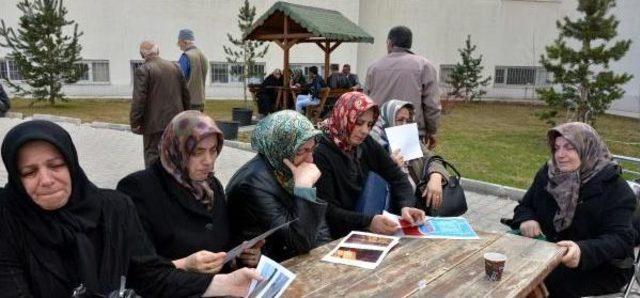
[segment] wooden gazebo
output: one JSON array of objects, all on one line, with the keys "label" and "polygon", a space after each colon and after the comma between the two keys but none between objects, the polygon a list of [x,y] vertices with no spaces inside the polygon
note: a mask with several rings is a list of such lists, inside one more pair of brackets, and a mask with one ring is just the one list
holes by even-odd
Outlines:
[{"label": "wooden gazebo", "polygon": [[348,19],[338,11],[325,9],[282,2],[277,2],[254,23],[249,33],[245,35],[244,39],[252,40],[273,41],[284,50],[283,84],[286,89],[289,85],[289,51],[292,46],[299,43],[316,43],[324,52],[324,76],[326,80],[329,74],[330,56],[331,52],[344,42],[362,42],[373,43],[374,38]]}]

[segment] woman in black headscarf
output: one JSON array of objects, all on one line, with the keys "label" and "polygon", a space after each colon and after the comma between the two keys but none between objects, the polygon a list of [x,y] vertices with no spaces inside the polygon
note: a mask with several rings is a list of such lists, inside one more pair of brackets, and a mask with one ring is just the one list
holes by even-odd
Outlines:
[{"label": "woman in black headscarf", "polygon": [[566,248],[561,264],[545,279],[545,283],[552,297],[577,297],[609,294],[617,291],[628,282],[633,272],[633,249],[635,233],[631,224],[632,214],[636,206],[634,195],[626,181],[622,178],[620,168],[612,159],[607,147],[593,128],[585,123],[574,122],[560,125],[548,131],[548,136],[551,158],[538,172],[531,186],[514,212],[512,228],[519,229],[523,236],[532,237],[545,236],[547,240]]},{"label": "woman in black headscarf", "polygon": [[170,263],[161,261],[156,255],[139,222],[134,206],[128,197],[111,190],[100,189],[90,182],[78,163],[78,156],[69,134],[59,126],[51,122],[35,120],[19,124],[8,132],[2,144],[2,157],[8,173],[8,182],[0,197],[0,292],[5,297],[71,297],[73,290],[81,285],[90,295],[104,295],[120,288],[120,276],[127,276],[127,285],[143,296],[162,297],[176,297],[222,295],[244,295],[252,278],[259,278],[256,272],[250,269],[243,269],[228,275],[211,275],[190,273],[177,270]]}]

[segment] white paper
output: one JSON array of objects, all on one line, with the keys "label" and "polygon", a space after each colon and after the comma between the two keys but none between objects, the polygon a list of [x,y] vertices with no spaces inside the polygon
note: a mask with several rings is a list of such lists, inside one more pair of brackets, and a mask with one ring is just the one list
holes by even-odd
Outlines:
[{"label": "white paper", "polygon": [[348,235],[328,254],[321,259],[323,261],[353,266],[369,269],[374,269],[379,265],[389,252],[398,242],[399,238],[395,237],[357,231],[353,231]]},{"label": "white paper", "polygon": [[255,280],[252,283],[247,297],[254,298],[275,298],[280,297],[291,283],[295,279],[296,275],[276,262],[263,255],[262,255],[259,263],[256,269],[265,280],[259,282]]},{"label": "white paper", "polygon": [[423,153],[420,144],[418,129],[416,123],[411,123],[403,125],[386,128],[385,130],[390,147],[392,152],[397,149],[400,149],[400,152],[406,162],[407,161],[423,157]]},{"label": "white paper", "polygon": [[253,247],[257,243],[261,240],[265,239],[272,234],[278,230],[299,219],[296,218],[277,227],[273,228],[262,234],[251,239],[252,240],[245,241],[231,250],[227,252],[226,256],[223,263],[226,263],[232,260],[241,254],[245,249]]}]

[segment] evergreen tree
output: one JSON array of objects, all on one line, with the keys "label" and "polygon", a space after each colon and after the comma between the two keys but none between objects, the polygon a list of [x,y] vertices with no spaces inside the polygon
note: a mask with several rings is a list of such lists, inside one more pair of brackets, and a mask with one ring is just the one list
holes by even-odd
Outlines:
[{"label": "evergreen tree", "polygon": [[608,68],[611,60],[617,61],[625,55],[631,44],[630,40],[611,41],[617,36],[617,27],[619,23],[613,15],[608,15],[609,10],[615,6],[615,0],[579,0],[577,10],[581,13],[581,17],[574,21],[566,17],[561,21],[557,21],[556,25],[560,32],[559,37],[550,45],[546,47],[546,55],[542,55],[540,61],[547,71],[553,73],[553,84],[559,85],[561,91],[553,87],[538,89],[537,93],[549,105],[549,110],[540,114],[540,118],[553,125],[553,119],[560,110],[568,109],[568,121],[579,121],[594,124],[597,116],[603,114],[611,102],[622,97],[625,91],[620,86],[628,81],[633,77],[626,73],[616,74]]},{"label": "evergreen tree", "polygon": [[480,87],[486,87],[489,83],[492,77],[484,78],[482,76],[482,71],[484,67],[481,65],[482,61],[482,54],[477,58],[473,58],[473,53],[476,49],[476,45],[472,45],[471,42],[470,35],[468,35],[465,44],[465,48],[459,49],[458,50],[462,59],[462,63],[457,63],[452,72],[447,82],[454,89],[448,94],[458,97],[464,97],[465,101],[471,101],[482,96],[487,92]]},{"label": "evergreen tree", "polygon": [[[238,49],[236,51],[230,47],[223,46],[224,51],[227,56],[227,61],[236,65],[240,60],[242,63],[242,67],[232,67],[231,74],[241,76],[243,83],[243,92],[245,104],[247,104],[247,80],[251,77],[260,76],[264,76],[264,73],[257,73],[254,67],[257,58],[263,58],[266,54],[268,50],[268,45],[262,48],[264,41],[259,41],[243,40],[242,37],[238,38],[234,38],[231,34],[227,33],[228,41]],[[250,32],[256,13],[255,6],[251,6],[247,0],[245,0],[243,6],[240,7],[238,17],[238,26],[243,37]]]},{"label": "evergreen tree", "polygon": [[[84,73],[77,63],[81,60],[80,54],[81,48],[77,38],[83,34],[78,31],[78,25],[72,20],[66,20],[67,11],[62,0],[22,0],[16,5],[22,14],[16,30],[6,26],[5,22],[1,19],[0,36],[4,38],[4,42],[0,42],[0,46],[11,49],[10,57],[16,64],[25,84],[16,84],[8,80],[7,82],[18,96],[31,96],[37,101],[46,100],[51,104],[55,104],[56,100],[65,100],[64,95],[61,91],[62,83],[73,83],[78,81]],[[73,35],[67,35],[63,32],[65,27],[73,25]]]}]

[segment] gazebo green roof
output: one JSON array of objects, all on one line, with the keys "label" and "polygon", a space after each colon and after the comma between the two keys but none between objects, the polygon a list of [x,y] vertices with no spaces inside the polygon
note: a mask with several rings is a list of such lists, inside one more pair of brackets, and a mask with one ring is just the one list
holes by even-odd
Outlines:
[{"label": "gazebo green roof", "polygon": [[374,43],[374,38],[357,25],[351,21],[338,11],[283,2],[277,2],[253,24],[251,30],[244,38],[254,40],[271,40],[279,38],[270,38],[278,34],[283,34],[283,21],[284,15],[288,16],[293,23],[289,29],[289,34],[297,34],[302,37],[306,33],[309,35],[304,37],[313,40],[322,41],[361,42]]}]

